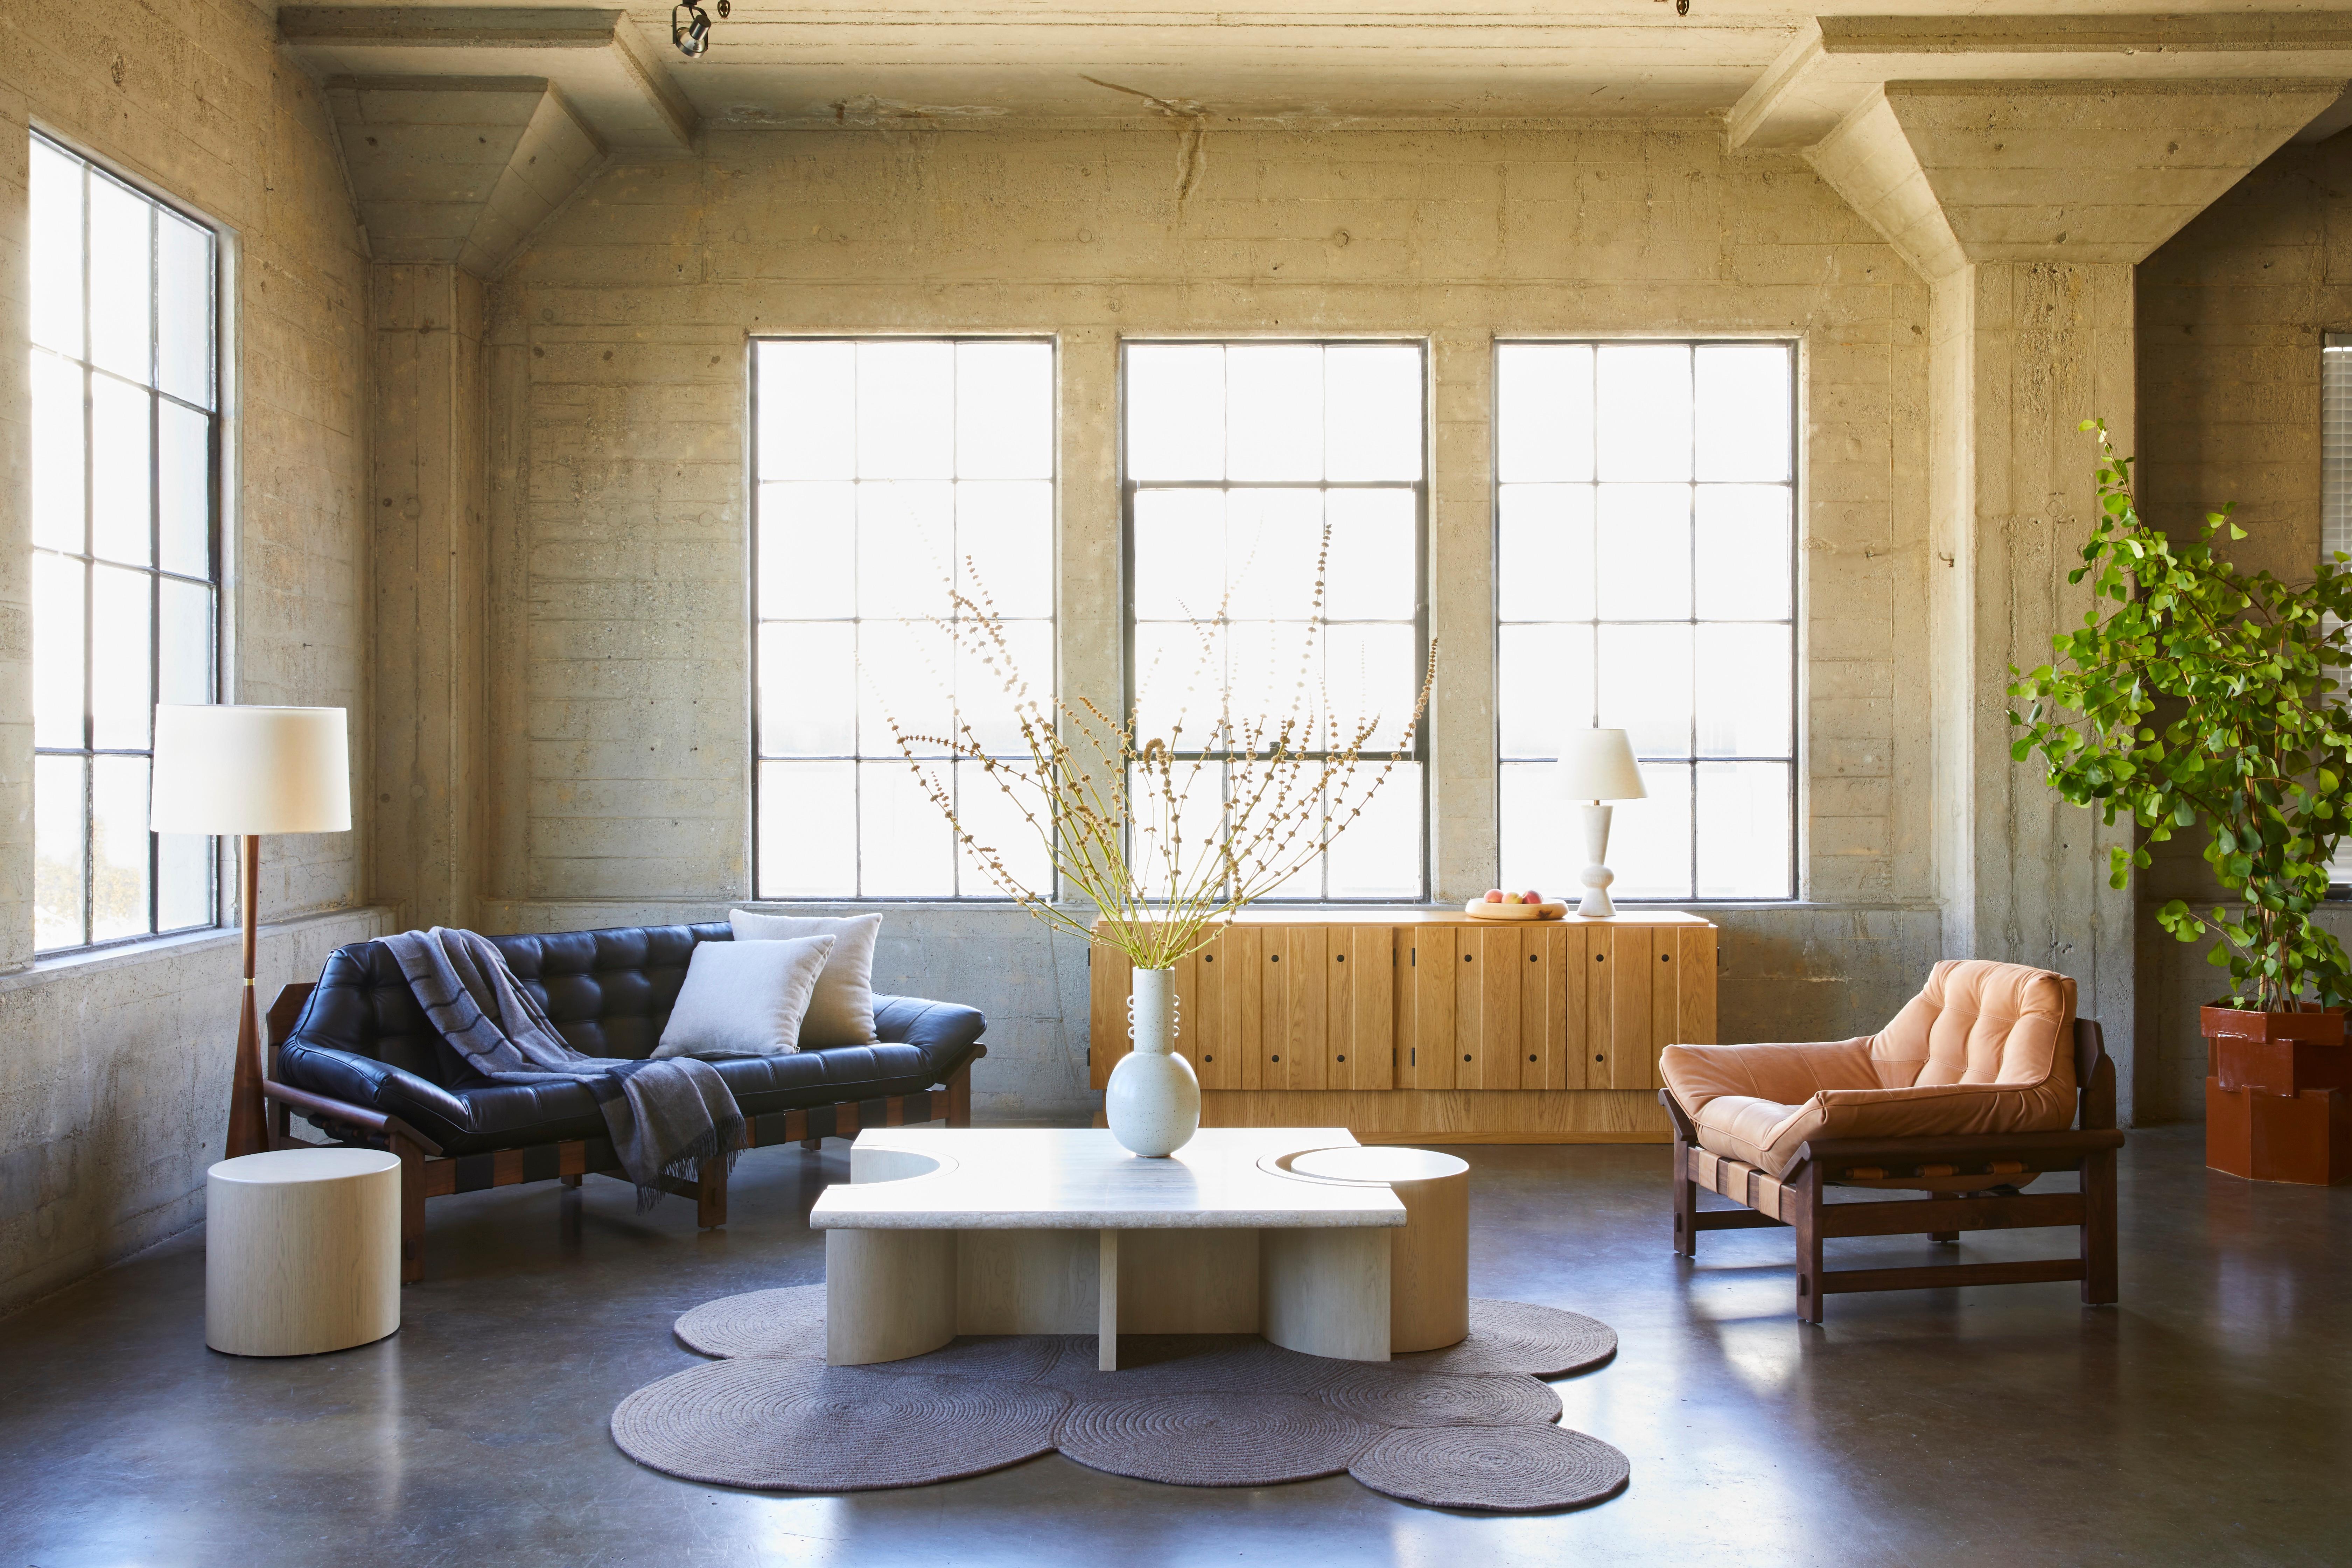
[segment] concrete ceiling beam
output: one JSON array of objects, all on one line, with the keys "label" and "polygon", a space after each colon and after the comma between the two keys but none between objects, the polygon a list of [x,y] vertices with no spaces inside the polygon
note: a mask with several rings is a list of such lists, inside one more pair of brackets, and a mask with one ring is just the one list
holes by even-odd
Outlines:
[{"label": "concrete ceiling beam", "polygon": [[[1891,82],[2024,83],[2057,79],[2106,82],[2254,80],[2281,78],[2352,79],[2352,12],[2294,12],[2122,16],[1995,15],[1969,16],[1822,16],[1806,25],[1731,110],[1727,132],[1732,147],[1811,147],[1820,142]],[[2321,129],[2322,115],[2336,115],[2324,133],[2352,124],[2352,110],[2331,97],[2290,132]]]},{"label": "concrete ceiling beam", "polygon": [[465,6],[287,6],[278,12],[280,36],[291,52],[325,78],[385,79],[430,78],[449,81],[540,79],[552,85],[607,148],[637,155],[686,155],[695,149],[700,121],[635,23],[623,10]]}]

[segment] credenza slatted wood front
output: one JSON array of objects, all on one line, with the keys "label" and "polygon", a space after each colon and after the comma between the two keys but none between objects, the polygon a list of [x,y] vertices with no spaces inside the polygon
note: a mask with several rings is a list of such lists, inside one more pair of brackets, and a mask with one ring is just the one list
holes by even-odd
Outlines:
[{"label": "credenza slatted wood front", "polygon": [[[1680,911],[1645,911],[1604,921],[1489,921],[1450,911],[1387,910],[1341,914],[1247,910],[1176,968],[1179,1046],[1202,1084],[1204,1126],[1346,1125],[1363,1142],[1664,1142],[1671,1133],[1654,1097],[1662,1046],[1716,1040],[1717,927]],[[1129,962],[1099,944],[1091,950],[1090,1073],[1098,1089],[1128,1047]]]}]

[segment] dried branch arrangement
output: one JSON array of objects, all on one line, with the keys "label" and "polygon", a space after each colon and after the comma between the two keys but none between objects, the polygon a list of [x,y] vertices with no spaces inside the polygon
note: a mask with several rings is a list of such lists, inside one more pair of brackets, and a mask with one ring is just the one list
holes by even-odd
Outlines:
[{"label": "dried branch arrangement", "polygon": [[[999,889],[1048,926],[1115,948],[1140,969],[1166,969],[1211,942],[1217,925],[1312,865],[1356,821],[1393,771],[1411,755],[1434,680],[1437,646],[1432,642],[1411,717],[1391,752],[1376,768],[1358,769],[1384,717],[1362,714],[1339,728],[1318,664],[1331,534],[1326,523],[1317,563],[1313,605],[1287,709],[1279,714],[1235,716],[1225,682],[1213,679],[1214,627],[1226,618],[1223,603],[1213,620],[1192,619],[1200,650],[1191,689],[1210,672],[1216,699],[1215,714],[1191,726],[1200,736],[1187,743],[1189,709],[1178,709],[1164,735],[1141,736],[1139,712],[1115,718],[1090,700],[1037,697],[1014,664],[1001,618],[985,589],[950,590],[955,618],[945,624],[961,656],[977,659],[1003,687],[1028,756],[992,754],[961,715],[950,736],[911,734],[890,720],[900,751],[970,856]],[[1020,821],[1042,843],[1054,875],[1032,889],[1009,868],[1001,846],[982,842],[966,822],[938,763],[971,763],[1004,795]],[[1055,879],[1104,917],[1107,931],[1097,934],[1087,914],[1055,902]],[[1217,819],[1214,832],[1187,841],[1188,812]]]}]

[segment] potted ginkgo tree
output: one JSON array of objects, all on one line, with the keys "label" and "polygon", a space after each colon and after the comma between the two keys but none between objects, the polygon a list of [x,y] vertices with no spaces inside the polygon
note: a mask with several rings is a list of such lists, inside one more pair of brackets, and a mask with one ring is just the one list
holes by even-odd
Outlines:
[{"label": "potted ginkgo tree", "polygon": [[[2351,1089],[2342,1008],[2352,989],[2345,948],[2315,917],[2328,891],[2331,862],[2347,827],[2343,786],[2352,776],[2352,721],[2345,711],[2342,672],[2352,664],[2352,569],[2340,555],[2302,583],[2238,568],[2215,546],[2247,537],[2227,509],[2208,514],[2191,540],[2177,541],[2139,516],[2132,486],[2132,458],[2116,455],[2103,421],[2087,421],[2100,441],[2099,511],[2070,583],[2090,581],[2097,605],[2080,627],[2053,637],[2053,662],[2011,675],[2013,757],[2042,757],[2049,784],[2070,801],[2137,824],[2137,842],[2111,849],[2113,886],[2152,862],[2148,845],[2201,831],[2204,859],[2228,897],[2203,910],[2175,898],[2156,910],[2158,925],[2182,942],[2210,941],[2209,962],[2229,972],[2230,994],[2201,1011],[2202,1032],[2215,1043],[2212,1092],[2293,1097],[2300,1087]],[[2214,1158],[2225,1135],[2209,1115],[2209,1162],[2234,1170],[2239,1161]]]}]

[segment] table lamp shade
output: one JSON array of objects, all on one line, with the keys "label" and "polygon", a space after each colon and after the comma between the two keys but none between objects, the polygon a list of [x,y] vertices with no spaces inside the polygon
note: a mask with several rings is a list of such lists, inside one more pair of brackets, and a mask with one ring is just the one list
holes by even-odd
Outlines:
[{"label": "table lamp shade", "polygon": [[152,827],[158,833],[238,836],[349,831],[351,816],[346,710],[340,708],[213,705],[189,706],[159,705],[155,710]]},{"label": "table lamp shade", "polygon": [[1554,773],[1555,793],[1559,796],[1588,801],[1645,799],[1646,790],[1624,729],[1598,728],[1570,732],[1564,742]]}]

